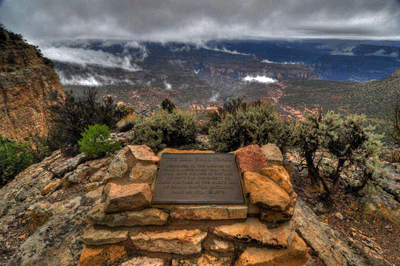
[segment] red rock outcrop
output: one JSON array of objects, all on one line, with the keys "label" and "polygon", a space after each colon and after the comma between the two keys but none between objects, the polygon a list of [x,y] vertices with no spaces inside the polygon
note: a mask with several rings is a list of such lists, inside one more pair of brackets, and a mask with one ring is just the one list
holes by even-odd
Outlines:
[{"label": "red rock outcrop", "polygon": [[19,140],[29,136],[30,133],[37,133],[42,135],[48,132],[49,127],[48,120],[49,116],[48,107],[55,104],[62,102],[65,96],[63,89],[58,76],[55,72],[53,64],[49,60],[42,57],[40,51],[33,46],[26,43],[12,33],[6,31],[0,27],[0,134],[10,139]]}]

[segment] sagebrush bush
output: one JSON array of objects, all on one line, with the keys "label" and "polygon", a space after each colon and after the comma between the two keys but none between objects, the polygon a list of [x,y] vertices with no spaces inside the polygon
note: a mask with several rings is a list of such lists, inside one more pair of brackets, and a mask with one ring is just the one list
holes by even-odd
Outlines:
[{"label": "sagebrush bush", "polygon": [[28,150],[29,143],[20,143],[9,140],[0,135],[0,188],[12,180],[18,173],[25,169],[33,163],[34,163],[34,159],[32,154]]},{"label": "sagebrush bush", "polygon": [[123,118],[119,121],[117,122],[117,126],[120,131],[120,132],[124,132],[128,131],[132,129],[138,117],[136,114],[129,114]]},{"label": "sagebrush bush", "polygon": [[96,124],[94,125],[90,125],[88,129],[82,134],[82,139],[78,141],[80,149],[78,149],[87,156],[91,158],[96,158],[104,156],[108,154],[113,153],[120,148],[120,143],[116,141],[106,140],[110,137],[110,132],[109,128],[105,125]]},{"label": "sagebrush bush", "polygon": [[323,198],[328,198],[336,191],[340,183],[346,184],[346,191],[356,194],[368,186],[366,185],[379,181],[376,174],[377,160],[377,152],[381,144],[380,140],[382,136],[373,133],[374,127],[365,127],[366,121],[365,115],[350,115],[345,118],[333,112],[329,112],[324,115],[321,110],[305,115],[305,119],[298,121],[296,132],[296,145],[300,150],[304,160],[303,164],[307,168],[309,177],[314,184],[321,184],[324,190]]},{"label": "sagebrush bush", "polygon": [[90,88],[85,90],[82,97],[75,97],[72,92],[67,92],[65,102],[60,105],[54,106],[50,108],[51,114],[51,126],[49,132],[50,146],[51,150],[62,148],[63,152],[69,155],[75,155],[79,152],[79,148],[77,142],[81,138],[81,134],[87,129],[89,125],[100,124],[104,124],[111,128],[115,128],[116,122],[126,115],[124,110],[121,111],[110,97],[100,100],[97,95],[97,90],[93,88]]},{"label": "sagebrush bush", "polygon": [[273,103],[263,103],[259,101],[248,104],[240,100],[223,106],[226,108],[221,109],[219,113],[213,116],[214,120],[209,130],[210,145],[218,152],[229,152],[248,145],[253,144],[263,145],[267,143],[285,144],[280,140],[290,141],[289,138],[291,128],[288,123],[283,122],[275,111]]},{"label": "sagebrush bush", "polygon": [[160,111],[151,116],[141,120],[138,120],[134,127],[136,137],[133,141],[133,144],[145,144],[157,152],[167,147],[179,147],[183,145],[192,144],[196,143],[196,137],[199,132],[199,126],[196,117],[194,113],[175,109],[170,113],[167,111]]}]

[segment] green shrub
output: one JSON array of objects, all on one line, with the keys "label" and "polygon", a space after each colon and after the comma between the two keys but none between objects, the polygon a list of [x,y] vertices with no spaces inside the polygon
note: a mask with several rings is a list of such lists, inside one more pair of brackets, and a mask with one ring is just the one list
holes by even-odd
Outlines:
[{"label": "green shrub", "polygon": [[157,152],[167,147],[179,147],[183,145],[192,144],[196,143],[196,137],[199,131],[199,126],[194,113],[174,109],[172,113],[165,111],[161,111],[143,120],[138,120],[134,127],[136,137],[133,142],[135,144],[145,144]]},{"label": "green shrub", "polygon": [[291,129],[290,124],[282,121],[275,111],[272,103],[263,103],[259,101],[247,104],[239,99],[231,104],[224,105],[224,108],[219,111],[219,113],[213,116],[214,120],[211,125],[209,132],[210,145],[218,152],[228,152],[252,144],[263,145],[267,143],[286,144],[283,142],[289,142]]},{"label": "green shrub", "polygon": [[28,150],[29,143],[19,143],[9,140],[5,138],[0,135],[0,188],[12,180],[18,173],[25,169],[33,163],[34,159],[32,155]]},{"label": "green shrub", "polygon": [[80,149],[78,149],[87,156],[92,158],[96,158],[104,156],[110,153],[113,153],[120,148],[120,143],[112,140],[106,140],[109,138],[110,134],[109,128],[105,125],[94,124],[96,125],[90,125],[88,129],[82,134],[82,139],[78,141]]},{"label": "green shrub", "polygon": [[170,113],[172,113],[175,108],[176,110],[176,107],[174,103],[170,100],[167,98],[163,100],[161,104],[162,109],[168,111]]},{"label": "green shrub", "polygon": [[82,97],[75,97],[72,92],[67,92],[65,101],[63,104],[51,107],[51,126],[49,132],[50,146],[51,150],[55,150],[61,148],[63,152],[69,155],[75,155],[80,151],[77,143],[80,138],[82,133],[87,129],[89,125],[100,124],[104,124],[111,128],[115,127],[117,121],[122,118],[121,113],[111,97],[100,100],[98,99],[97,90],[93,88],[87,88],[84,92]]}]

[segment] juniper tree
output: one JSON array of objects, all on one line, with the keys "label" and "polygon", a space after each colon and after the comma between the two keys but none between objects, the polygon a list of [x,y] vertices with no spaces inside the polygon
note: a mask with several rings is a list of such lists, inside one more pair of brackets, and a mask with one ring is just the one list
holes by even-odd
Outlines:
[{"label": "juniper tree", "polygon": [[315,184],[321,184],[324,190],[323,197],[328,199],[336,190],[342,180],[348,192],[358,192],[364,188],[368,183],[376,178],[376,153],[377,149],[380,145],[380,140],[381,136],[373,133],[374,128],[370,126],[365,128],[366,120],[365,115],[350,115],[344,119],[339,115],[329,111],[325,116],[320,109],[318,111],[305,115],[305,119],[298,122],[296,133],[297,133],[296,145],[300,150],[311,181]]}]

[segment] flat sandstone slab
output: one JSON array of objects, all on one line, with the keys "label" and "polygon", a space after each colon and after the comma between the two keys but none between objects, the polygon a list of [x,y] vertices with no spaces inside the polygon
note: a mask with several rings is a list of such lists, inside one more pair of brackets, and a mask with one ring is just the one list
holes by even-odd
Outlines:
[{"label": "flat sandstone slab", "polygon": [[126,230],[122,230],[102,229],[98,229],[91,227],[89,229],[85,231],[84,235],[83,240],[86,245],[96,245],[115,244],[124,241],[128,239],[128,231]]},{"label": "flat sandstone slab", "polygon": [[178,254],[185,255],[189,255],[199,253],[202,249],[201,245],[202,241],[206,238],[207,232],[200,231],[198,228],[194,230],[178,230],[163,232],[145,232],[131,237],[132,242],[137,249],[144,250],[154,252],[161,252]]},{"label": "flat sandstone slab", "polygon": [[163,153],[161,157],[161,167],[156,181],[152,205],[165,204],[245,204],[242,189],[241,182],[236,163],[234,154],[181,154]]},{"label": "flat sandstone slab", "polygon": [[169,210],[171,219],[200,220],[217,220],[240,219],[245,219],[247,216],[248,209],[247,205],[158,205],[152,207],[158,207]]}]

